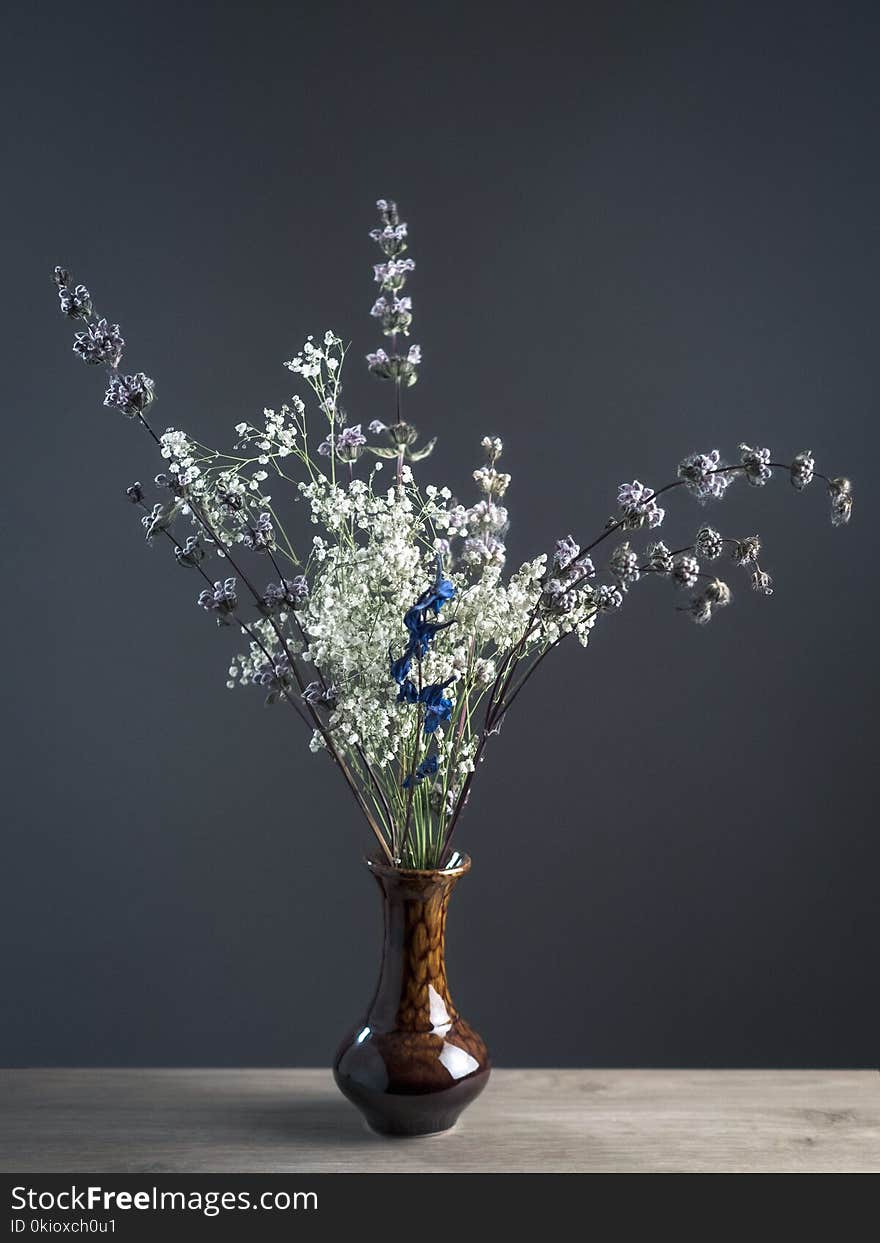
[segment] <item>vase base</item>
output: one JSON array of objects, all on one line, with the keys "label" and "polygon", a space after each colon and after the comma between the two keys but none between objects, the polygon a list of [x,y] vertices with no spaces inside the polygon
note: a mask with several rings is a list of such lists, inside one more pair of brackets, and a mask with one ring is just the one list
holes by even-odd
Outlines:
[{"label": "vase base", "polygon": [[439,1091],[418,1093],[397,1093],[372,1089],[335,1070],[336,1083],[342,1092],[360,1111],[368,1128],[384,1138],[415,1138],[441,1134],[450,1131],[456,1124],[462,1111],[481,1093],[489,1077],[489,1066],[459,1082]]}]

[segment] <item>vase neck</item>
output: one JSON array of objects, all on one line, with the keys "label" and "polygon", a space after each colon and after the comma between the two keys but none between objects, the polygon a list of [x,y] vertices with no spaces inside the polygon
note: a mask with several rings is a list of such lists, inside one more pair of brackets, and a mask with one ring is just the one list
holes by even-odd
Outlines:
[{"label": "vase neck", "polygon": [[394,872],[390,870],[374,873],[382,891],[385,929],[382,967],[368,1022],[375,1031],[404,1030],[435,1033],[444,1037],[457,1016],[448,989],[445,964],[445,925],[449,899],[460,874],[439,872],[419,873]]}]

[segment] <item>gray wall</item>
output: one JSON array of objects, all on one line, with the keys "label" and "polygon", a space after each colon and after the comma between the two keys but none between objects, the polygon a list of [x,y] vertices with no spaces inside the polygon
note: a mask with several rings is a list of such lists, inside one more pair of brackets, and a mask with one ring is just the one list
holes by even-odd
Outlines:
[{"label": "gray wall", "polygon": [[[821,491],[738,488],[713,519],[732,534],[762,531],[778,592],[766,601],[740,588],[734,606],[703,630],[676,613],[663,583],[643,583],[591,647],[547,663],[486,763],[460,833],[476,864],[454,900],[449,967],[458,1002],[505,1064],[866,1065],[876,1061],[876,695],[877,225],[878,11],[858,4],[174,4],[15,4],[6,20],[3,365],[6,742],[0,1061],[11,1064],[324,1064],[371,994],[380,938],[378,900],[358,860],[368,842],[327,762],[309,755],[290,718],[223,686],[230,642],[192,602],[197,590],[158,547],[148,552],[121,490],[158,469],[145,437],[101,407],[101,378],[74,359],[47,274],[67,263],[126,331],[129,365],[158,377],[157,420],[215,441],[292,391],[282,364],[307,335],[333,325],[361,354],[373,346],[370,226],[377,195],[397,196],[411,225],[417,327],[426,362],[409,410],[440,441],[429,473],[465,491],[483,433],[505,438],[515,563],[565,534],[599,531],[622,479],[661,484],[689,450],[750,440],[786,456],[807,445],[831,472],[852,471],[859,491],[852,528],[832,531]],[[388,391],[353,365],[346,392],[355,419],[388,416]],[[680,494],[669,504],[668,534],[691,538],[702,512]]]}]

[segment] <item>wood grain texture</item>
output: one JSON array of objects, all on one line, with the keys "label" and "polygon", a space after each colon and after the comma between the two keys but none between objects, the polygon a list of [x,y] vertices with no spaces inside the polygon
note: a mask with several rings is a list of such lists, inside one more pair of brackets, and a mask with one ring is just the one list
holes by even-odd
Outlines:
[{"label": "wood grain texture", "polygon": [[369,1132],[354,1109],[339,1095],[325,1070],[125,1069],[0,1070],[0,1172],[34,1172],[598,1172],[603,1171],[880,1172],[880,1075],[871,1071],[496,1070],[486,1090],[451,1133],[410,1140],[383,1139]]}]

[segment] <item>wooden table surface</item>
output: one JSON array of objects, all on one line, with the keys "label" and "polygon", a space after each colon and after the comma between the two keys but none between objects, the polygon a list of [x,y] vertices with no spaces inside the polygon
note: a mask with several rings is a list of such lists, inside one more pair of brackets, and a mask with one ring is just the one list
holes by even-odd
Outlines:
[{"label": "wooden table surface", "polygon": [[143,1172],[162,1173],[351,1172],[834,1171],[880,1172],[880,1075],[872,1071],[495,1070],[483,1096],[464,1115],[452,1133],[411,1140],[385,1140],[369,1132],[323,1070],[257,1069],[0,1069],[0,1172]]}]

